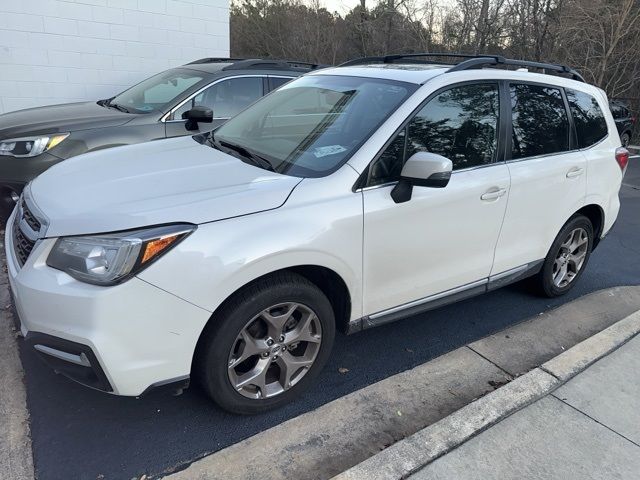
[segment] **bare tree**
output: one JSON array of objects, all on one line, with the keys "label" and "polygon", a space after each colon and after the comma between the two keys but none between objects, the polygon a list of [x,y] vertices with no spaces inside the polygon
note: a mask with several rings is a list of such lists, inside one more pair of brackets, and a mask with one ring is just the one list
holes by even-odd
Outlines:
[{"label": "bare tree", "polygon": [[640,47],[640,37],[638,33],[640,26],[640,7],[636,0],[568,0],[565,4],[557,27],[561,33],[558,37],[559,46],[557,54],[558,58],[580,69],[588,80],[603,88],[612,97],[628,95],[631,90],[638,87],[638,71],[640,67],[640,59],[637,53]]},{"label": "bare tree", "polygon": [[640,19],[640,3],[636,0],[364,0],[344,15],[329,11],[317,0],[233,0],[231,11],[231,43],[233,56],[294,58],[323,63],[338,63],[354,57],[403,52],[439,51],[450,52],[493,53],[540,61],[555,61],[568,64],[582,72],[589,81],[605,89],[610,97],[640,97]]}]

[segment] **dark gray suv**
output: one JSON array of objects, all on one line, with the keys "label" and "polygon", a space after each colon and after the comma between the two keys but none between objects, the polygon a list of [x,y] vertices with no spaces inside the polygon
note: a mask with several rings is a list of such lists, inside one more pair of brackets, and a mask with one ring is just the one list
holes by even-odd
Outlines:
[{"label": "dark gray suv", "polygon": [[262,96],[290,80],[319,66],[302,62],[250,59],[205,58],[163,72],[149,78],[112,98],[95,102],[73,103],[33,108],[0,115],[0,212],[5,219],[25,184],[51,166],[63,160],[89,151],[212,130]]}]

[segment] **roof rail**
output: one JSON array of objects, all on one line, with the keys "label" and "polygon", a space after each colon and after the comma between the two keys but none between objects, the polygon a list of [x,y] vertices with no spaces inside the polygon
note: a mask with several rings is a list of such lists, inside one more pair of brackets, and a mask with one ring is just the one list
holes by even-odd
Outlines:
[{"label": "roof rail", "polygon": [[258,69],[281,69],[290,70],[294,69],[303,70],[313,70],[326,67],[326,65],[317,64],[308,62],[289,60],[254,59],[245,59],[236,62],[223,68],[223,70]]},{"label": "roof rail", "polygon": [[[584,78],[576,71],[564,65],[552,64],[521,60],[510,59],[497,55],[476,55],[453,53],[412,53],[410,54],[401,54],[381,56],[364,57],[345,62],[338,66],[351,66],[375,63],[395,63],[399,60],[409,63],[431,64],[444,65],[451,65],[447,72],[460,71],[484,67],[485,66],[514,66],[524,68],[533,68],[542,70],[544,74],[553,72],[568,75],[573,79],[578,81],[585,82]],[[439,61],[419,60],[420,57],[449,58],[459,58],[463,60],[458,63],[452,64]]]},{"label": "roof rail", "polygon": [[215,63],[224,63],[235,62],[245,60],[240,58],[233,58],[213,57],[207,57],[190,62],[185,65]]},{"label": "roof rail", "polygon": [[542,73],[548,74],[550,72],[568,75],[573,79],[581,82],[585,82],[584,77],[575,70],[565,65],[538,62],[512,59],[508,59],[501,56],[483,56],[485,57],[472,58],[459,63],[448,69],[448,72],[462,71],[471,69],[480,68],[484,66],[500,66],[498,65],[514,66],[522,68],[533,68],[542,70]]},{"label": "roof rail", "polygon": [[451,53],[411,53],[409,54],[397,54],[382,56],[377,56],[363,57],[345,62],[339,65],[339,67],[346,66],[350,66],[373,63],[379,62],[380,63],[396,63],[396,60],[407,59],[414,63],[428,63],[441,64],[444,62],[433,62],[422,60],[415,60],[420,57],[431,57],[440,58],[444,57],[469,59],[478,57],[478,55]]}]

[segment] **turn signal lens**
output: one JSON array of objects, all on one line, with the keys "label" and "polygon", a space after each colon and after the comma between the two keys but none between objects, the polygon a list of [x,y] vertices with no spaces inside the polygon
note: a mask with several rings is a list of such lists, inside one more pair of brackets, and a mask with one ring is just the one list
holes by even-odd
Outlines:
[{"label": "turn signal lens", "polygon": [[48,150],[53,148],[63,141],[64,140],[70,135],[68,134],[62,134],[60,135],[56,135],[50,138],[46,148]]},{"label": "turn signal lens", "polygon": [[142,257],[141,264],[144,264],[155,257],[171,245],[178,239],[184,235],[180,234],[178,235],[173,235],[150,241],[146,244],[143,256]]}]

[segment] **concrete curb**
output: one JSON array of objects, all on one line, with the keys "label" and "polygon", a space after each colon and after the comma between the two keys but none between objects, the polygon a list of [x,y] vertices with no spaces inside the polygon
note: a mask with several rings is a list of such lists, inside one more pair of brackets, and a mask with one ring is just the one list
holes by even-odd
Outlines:
[{"label": "concrete curb", "polygon": [[640,333],[640,311],[638,311],[573,347],[560,355],[437,422],[393,445],[361,463],[334,477],[333,480],[352,480],[356,479],[379,480],[403,479],[519,410],[545,396],[597,361],[621,346],[635,336]]}]

